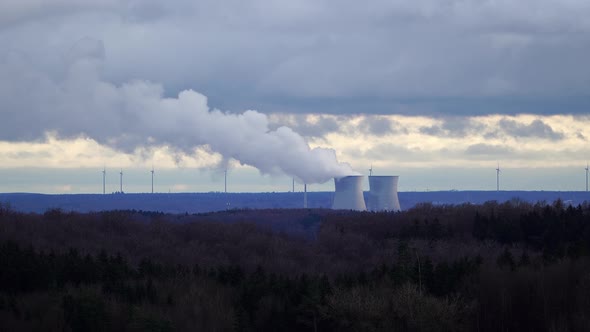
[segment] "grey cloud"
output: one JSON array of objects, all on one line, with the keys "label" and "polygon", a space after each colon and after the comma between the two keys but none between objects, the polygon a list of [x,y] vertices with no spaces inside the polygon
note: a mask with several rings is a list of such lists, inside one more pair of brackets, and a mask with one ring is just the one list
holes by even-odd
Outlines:
[{"label": "grey cloud", "polygon": [[[536,113],[540,114],[585,113],[590,105],[588,95],[590,67],[584,65],[590,54],[588,39],[590,28],[585,22],[590,10],[588,3],[583,1],[558,2],[525,0],[516,2],[448,1],[429,0],[416,2],[378,1],[369,6],[353,1],[313,1],[277,2],[257,0],[249,1],[177,0],[165,1],[114,0],[106,1],[42,0],[3,1],[0,5],[0,43],[32,54],[35,65],[47,71],[53,70],[57,61],[48,57],[48,52],[72,43],[84,35],[103,39],[109,55],[105,63],[105,77],[117,85],[136,78],[162,83],[166,96],[174,96],[183,89],[192,88],[207,94],[216,105],[225,109],[257,108],[266,113],[287,110],[293,112],[433,114],[439,115]],[[57,16],[60,24],[56,26],[49,19]]]},{"label": "grey cloud", "polygon": [[92,61],[104,61],[106,56],[105,48],[103,42],[89,37],[85,37],[73,43],[74,44],[69,50],[65,57],[68,64],[71,65],[76,63],[76,62],[89,60]]},{"label": "grey cloud", "polygon": [[270,117],[270,128],[277,128],[284,125],[288,126],[301,135],[308,137],[321,138],[330,133],[337,132],[342,129],[339,123],[339,119],[329,116],[319,115],[319,118],[313,122],[307,121],[307,114],[297,114],[290,116],[283,116],[280,114],[276,114]]},{"label": "grey cloud", "polygon": [[313,121],[308,121],[307,114],[283,115],[278,113],[271,116],[271,127],[276,128],[282,125],[287,125],[300,134],[307,137],[322,138],[331,133],[338,133],[352,135],[368,135],[383,136],[393,134],[406,134],[409,132],[399,122],[380,115],[364,115],[357,126],[349,123],[353,116],[348,116],[316,115],[317,118]]},{"label": "grey cloud", "polygon": [[319,137],[323,136],[328,133],[337,132],[339,129],[339,125],[336,119],[324,117],[320,117],[318,121],[312,125],[311,125],[304,129],[304,135],[308,135],[312,136]]},{"label": "grey cloud", "polygon": [[432,136],[444,136],[447,134],[446,133],[442,128],[442,127],[438,125],[434,125],[432,126],[426,127],[422,127],[418,130],[423,134],[424,134]]},{"label": "grey cloud", "polygon": [[161,1],[147,0],[139,0],[137,1],[129,1],[126,13],[125,18],[133,22],[137,22],[141,23],[150,22],[156,21],[164,18],[169,15],[173,13],[172,8],[167,7],[165,2]]},{"label": "grey cloud", "polygon": [[[362,132],[369,135],[382,136],[396,133],[399,131],[403,132],[403,128],[401,128],[397,122],[395,127],[392,126],[392,122],[388,119],[383,117],[377,116],[367,116],[359,123],[358,129]],[[404,132],[407,133],[407,131]]]},{"label": "grey cloud", "polygon": [[180,14],[194,9],[187,0],[177,0],[164,2],[155,0],[55,0],[48,1],[42,0],[7,0],[0,3],[0,29],[3,27],[12,27],[33,22],[37,23],[49,19],[57,17],[63,20],[69,19],[69,16],[94,14],[109,15],[120,17],[130,23],[143,23],[156,21],[165,17]]},{"label": "grey cloud", "polygon": [[87,0],[83,1],[71,0],[54,0],[50,1],[38,0],[8,0],[0,3],[0,28],[10,26],[29,23],[33,21],[38,21],[53,17],[61,17],[83,12],[88,12],[115,11],[123,9],[123,5],[124,1],[118,0]]},{"label": "grey cloud", "polygon": [[554,140],[559,140],[565,138],[563,133],[554,131],[551,126],[545,124],[542,120],[538,119],[534,120],[529,124],[523,124],[513,120],[507,119],[503,119],[498,122],[499,127],[502,131],[511,136],[518,137],[533,137]]},{"label": "grey cloud", "polygon": [[449,117],[443,119],[442,124],[437,124],[430,126],[426,127],[422,127],[419,129],[421,133],[432,136],[447,137],[463,137],[471,133],[476,132],[480,132],[484,129],[483,126],[466,117]]}]

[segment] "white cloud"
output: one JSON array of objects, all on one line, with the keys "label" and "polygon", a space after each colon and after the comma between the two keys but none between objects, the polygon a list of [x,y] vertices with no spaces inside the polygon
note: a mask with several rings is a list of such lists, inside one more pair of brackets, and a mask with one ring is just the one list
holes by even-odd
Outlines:
[{"label": "white cloud", "polygon": [[[575,188],[575,182],[563,188],[560,182],[560,173],[571,173],[585,165],[590,153],[587,141],[578,135],[590,136],[590,120],[582,117],[524,115],[509,117],[500,115],[466,118],[482,130],[469,132],[463,137],[447,135],[435,136],[420,132],[423,125],[430,126],[443,123],[439,119],[396,115],[343,117],[330,115],[310,115],[311,118],[331,118],[337,123],[339,130],[329,130],[321,137],[309,139],[311,147],[327,146],[336,150],[339,160],[350,162],[354,169],[365,172],[371,164],[377,174],[402,174],[405,189],[477,189],[476,183],[471,183],[464,179],[458,182],[457,177],[463,173],[473,180],[500,162],[504,169],[530,169],[531,174],[542,172],[545,185],[563,190]],[[49,135],[46,139],[35,142],[0,142],[0,173],[4,174],[0,183],[5,190],[24,191],[65,192],[66,184],[71,186],[71,192],[92,192],[100,189],[100,171],[104,165],[109,172],[123,168],[128,177],[126,183],[131,191],[149,191],[148,170],[154,165],[157,172],[158,190],[187,191],[221,190],[223,182],[223,173],[216,169],[221,157],[204,149],[195,150],[194,154],[178,156],[175,150],[163,147],[146,150],[139,149],[127,155],[88,138],[62,139]],[[290,179],[282,176],[260,177],[254,169],[235,163],[230,172],[232,190],[244,191],[289,190]],[[488,138],[485,134],[497,129],[497,123],[505,118],[521,126],[527,126],[536,119],[563,133],[562,140],[541,140],[533,136]],[[349,131],[359,123],[378,119],[396,123],[407,131],[372,134],[366,131]],[[81,170],[93,170],[81,180],[61,178],[52,187],[33,182],[36,173],[49,175],[64,168],[75,174]],[[38,169],[22,179],[18,176],[19,169]],[[116,176],[109,176],[109,192],[117,189]],[[314,190],[332,190],[329,180],[325,185],[313,186]],[[128,176],[137,172],[145,174],[135,180]],[[415,176],[436,181],[427,185]],[[445,169],[436,179],[428,174]],[[545,188],[538,184],[520,189],[534,189]],[[308,121],[307,117],[293,116],[295,120]],[[91,186],[85,178],[95,178],[95,184]],[[198,179],[192,173],[197,173],[204,172]],[[189,187],[174,187],[184,183]],[[47,181],[54,176],[47,176]]]},{"label": "white cloud", "polygon": [[[458,166],[478,166],[501,159],[507,166],[527,163],[532,166],[542,166],[548,162],[554,166],[569,166],[584,162],[590,155],[590,149],[585,138],[590,136],[590,120],[566,116],[552,116],[544,117],[525,115],[511,117],[501,116],[492,116],[465,118],[465,123],[469,123],[479,129],[467,131],[462,135],[449,135],[443,131],[437,135],[423,132],[424,125],[433,126],[441,125],[439,119],[393,115],[389,116],[371,116],[342,117],[329,115],[313,115],[317,119],[331,119],[338,128],[314,132],[308,139],[312,147],[326,146],[335,149],[340,160],[348,162],[358,169],[365,169],[367,164],[373,164],[427,167],[442,164]],[[188,154],[180,154],[167,146],[139,148],[128,153],[124,153],[99,143],[90,138],[82,137],[71,139],[62,139],[50,134],[44,140],[33,142],[16,142],[0,141],[0,155],[4,163],[0,166],[6,168],[43,166],[53,168],[101,167],[106,164],[112,167],[149,167],[154,164],[161,168],[174,169],[178,167],[203,168],[215,168],[221,160],[221,156],[208,150],[206,146],[196,149]],[[490,139],[489,134],[498,130],[497,123],[508,120],[515,128],[529,128],[534,121],[539,121],[562,135],[558,140],[539,140],[537,133],[515,136],[496,135]],[[374,133],[369,130],[353,131],[360,123],[383,121],[395,124],[404,130],[384,133],[380,130]],[[289,124],[298,129],[297,121],[308,123],[308,117],[293,116]],[[281,114],[274,121],[285,117]]]}]

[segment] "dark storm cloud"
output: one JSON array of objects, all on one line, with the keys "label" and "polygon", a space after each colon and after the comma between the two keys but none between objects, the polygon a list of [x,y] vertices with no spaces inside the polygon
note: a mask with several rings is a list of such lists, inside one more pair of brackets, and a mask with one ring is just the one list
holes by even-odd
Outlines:
[{"label": "dark storm cloud", "polygon": [[503,119],[498,122],[498,124],[501,130],[508,135],[515,137],[530,137],[547,139],[552,140],[560,140],[564,138],[564,133],[554,131],[552,127],[545,123],[541,120],[537,119],[533,121],[529,124],[524,124],[513,120],[507,119]]}]

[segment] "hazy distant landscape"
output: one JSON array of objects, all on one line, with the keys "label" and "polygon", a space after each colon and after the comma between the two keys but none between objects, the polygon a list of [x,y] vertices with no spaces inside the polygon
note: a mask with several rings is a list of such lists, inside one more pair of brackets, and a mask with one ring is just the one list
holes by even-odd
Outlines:
[{"label": "hazy distant landscape", "polygon": [[[9,204],[16,211],[43,213],[48,209],[57,208],[67,211],[83,212],[113,210],[137,210],[170,213],[198,213],[236,209],[302,208],[303,204],[303,193],[281,192],[271,193],[185,193],[163,194],[73,194],[56,195],[23,193],[0,193],[0,202]],[[399,192],[399,198],[402,209],[408,209],[419,203],[429,202],[436,205],[469,203],[478,204],[488,201],[504,202],[511,200],[519,200],[531,203],[542,202],[552,202],[560,198],[566,204],[577,205],[590,200],[590,193],[577,191],[567,192],[551,191],[433,191],[431,192]],[[331,208],[334,192],[308,192],[308,208]],[[368,200],[366,192],[364,200]]]}]

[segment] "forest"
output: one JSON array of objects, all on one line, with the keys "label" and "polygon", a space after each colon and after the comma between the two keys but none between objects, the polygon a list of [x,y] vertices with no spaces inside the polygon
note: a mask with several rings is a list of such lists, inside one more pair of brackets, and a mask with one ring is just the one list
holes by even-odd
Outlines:
[{"label": "forest", "polygon": [[568,205],[561,201],[529,203],[515,199],[502,203],[491,201],[482,204],[438,205],[423,203],[403,212],[361,212],[320,209],[285,209],[237,210],[198,214],[172,214],[131,210],[80,213],[51,209],[41,213],[16,212],[8,203],[0,203],[0,331],[590,331],[590,204]]}]

